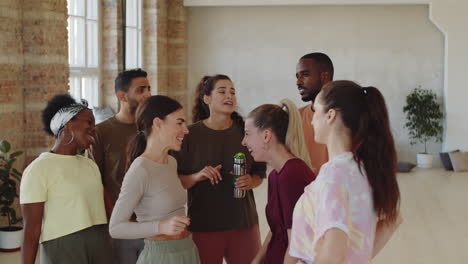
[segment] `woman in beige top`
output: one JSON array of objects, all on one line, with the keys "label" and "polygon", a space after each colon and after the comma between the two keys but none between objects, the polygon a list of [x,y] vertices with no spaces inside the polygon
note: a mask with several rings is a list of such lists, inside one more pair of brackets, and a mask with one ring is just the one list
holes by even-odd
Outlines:
[{"label": "woman in beige top", "polygon": [[[124,239],[132,239],[145,238],[145,246],[137,261],[138,264],[149,263],[188,264],[199,263],[198,251],[189,233],[186,229],[191,220],[185,216],[186,193],[177,177],[177,164],[174,158],[168,155],[169,150],[180,150],[183,138],[188,132],[182,107],[177,101],[165,96],[150,96],[137,110],[136,115],[137,135],[130,142],[127,155],[127,164],[131,164],[124,178],[120,194],[113,211],[110,221],[110,233],[113,238]],[[138,222],[133,222],[129,220],[134,212]]]}]

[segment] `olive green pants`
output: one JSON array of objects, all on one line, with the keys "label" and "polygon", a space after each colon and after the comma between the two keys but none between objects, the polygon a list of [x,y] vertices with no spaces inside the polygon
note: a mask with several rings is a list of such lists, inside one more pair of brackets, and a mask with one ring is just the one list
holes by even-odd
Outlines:
[{"label": "olive green pants", "polygon": [[137,264],[199,264],[199,258],[198,251],[190,235],[189,237],[179,240],[167,240],[159,241],[145,240],[145,246],[138,259]]},{"label": "olive green pants", "polygon": [[115,263],[113,257],[107,225],[96,225],[62,237],[43,242],[41,246],[41,264],[111,264]]}]

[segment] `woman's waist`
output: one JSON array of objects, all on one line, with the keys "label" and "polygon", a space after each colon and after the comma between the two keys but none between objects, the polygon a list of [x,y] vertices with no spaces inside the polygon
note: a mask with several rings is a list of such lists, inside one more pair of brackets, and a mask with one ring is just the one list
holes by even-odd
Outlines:
[{"label": "woman's waist", "polygon": [[170,218],[176,216],[186,216],[185,209],[185,207],[179,207],[179,208],[172,210],[173,211],[167,210],[164,212],[159,211],[159,212],[155,209],[140,209],[142,210],[135,209],[136,221],[139,222],[144,222],[159,221]]},{"label": "woman's waist", "polygon": [[163,234],[157,235],[151,237],[147,237],[144,239],[149,240],[155,241],[172,240],[179,240],[187,238],[191,234],[188,230],[184,229],[180,234],[174,235],[167,235]]}]

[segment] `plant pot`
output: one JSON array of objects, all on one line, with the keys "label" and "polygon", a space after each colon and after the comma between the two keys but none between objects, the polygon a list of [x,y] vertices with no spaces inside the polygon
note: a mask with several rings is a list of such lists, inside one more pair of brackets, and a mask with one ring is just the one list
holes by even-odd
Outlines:
[{"label": "plant pot", "polygon": [[417,166],[420,168],[432,168],[433,157],[434,156],[430,154],[426,154],[418,153],[417,156]]},{"label": "plant pot", "polygon": [[18,251],[20,248],[22,243],[23,235],[23,228],[21,227],[15,226],[7,227],[9,226],[5,227],[0,227],[0,251],[5,252],[9,252]]}]

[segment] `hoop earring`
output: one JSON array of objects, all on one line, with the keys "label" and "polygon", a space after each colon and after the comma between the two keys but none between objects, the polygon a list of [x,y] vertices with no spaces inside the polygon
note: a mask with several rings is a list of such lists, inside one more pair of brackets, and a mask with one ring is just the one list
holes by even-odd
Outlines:
[{"label": "hoop earring", "polygon": [[71,140],[67,143],[63,144],[65,145],[68,145],[72,143],[74,139],[74,133],[72,129],[72,136]]}]

